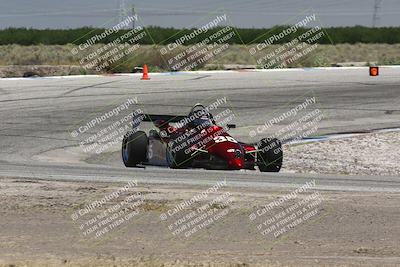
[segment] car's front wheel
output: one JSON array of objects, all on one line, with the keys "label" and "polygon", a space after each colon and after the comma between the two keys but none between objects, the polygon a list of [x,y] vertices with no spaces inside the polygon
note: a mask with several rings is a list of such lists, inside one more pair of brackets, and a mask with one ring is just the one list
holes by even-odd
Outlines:
[{"label": "car's front wheel", "polygon": [[260,141],[258,146],[257,159],[257,164],[261,172],[279,172],[281,168],[283,159],[282,145],[279,139],[273,138],[265,138]]},{"label": "car's front wheel", "polygon": [[138,164],[146,161],[148,144],[148,138],[145,132],[141,131],[131,133],[127,133],[124,137],[122,143],[122,156],[123,162],[126,167],[134,167]]},{"label": "car's front wheel", "polygon": [[178,144],[172,141],[172,145],[167,147],[166,152],[166,154],[167,162],[170,168],[177,169],[182,169],[187,168],[191,166],[193,161],[193,158],[188,151],[186,146],[183,146],[183,147]]}]

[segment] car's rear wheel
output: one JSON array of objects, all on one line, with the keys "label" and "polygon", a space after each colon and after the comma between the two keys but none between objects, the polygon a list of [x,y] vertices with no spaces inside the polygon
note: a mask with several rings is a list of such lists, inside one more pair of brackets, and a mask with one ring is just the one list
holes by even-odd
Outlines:
[{"label": "car's rear wheel", "polygon": [[257,158],[257,164],[261,172],[279,172],[281,168],[283,159],[282,145],[279,139],[273,138],[266,138],[261,140],[258,147]]},{"label": "car's rear wheel", "polygon": [[148,142],[148,138],[145,132],[142,131],[138,131],[133,133],[129,133],[124,136],[122,143],[122,156],[123,162],[126,167],[134,167],[138,164],[142,162],[146,161],[147,153]]}]

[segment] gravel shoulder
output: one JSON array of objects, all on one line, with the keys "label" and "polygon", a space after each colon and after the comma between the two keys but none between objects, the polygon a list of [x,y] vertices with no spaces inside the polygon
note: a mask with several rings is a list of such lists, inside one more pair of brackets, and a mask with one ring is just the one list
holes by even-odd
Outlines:
[{"label": "gravel shoulder", "polygon": [[334,174],[357,175],[400,175],[400,132],[389,132],[387,133],[381,133],[365,134],[357,136],[296,145],[285,146],[284,161],[283,171],[289,172],[306,173]]}]

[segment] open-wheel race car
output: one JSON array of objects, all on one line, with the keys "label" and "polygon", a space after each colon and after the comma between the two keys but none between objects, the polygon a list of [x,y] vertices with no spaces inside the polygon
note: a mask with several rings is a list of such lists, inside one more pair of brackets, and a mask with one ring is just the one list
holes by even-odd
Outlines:
[{"label": "open-wheel race car", "polygon": [[158,130],[151,129],[148,135],[143,131],[133,129],[126,134],[122,141],[122,159],[126,167],[142,167],[146,165],[165,166],[176,169],[191,168],[199,168],[223,170],[237,170],[244,169],[255,170],[256,165],[261,172],[278,172],[281,168],[283,155],[281,142],[275,138],[264,138],[256,144],[248,144],[238,141],[226,131],[237,126],[228,123],[225,127],[217,125],[212,114],[202,104],[196,104],[186,116],[142,114],[142,121],[152,122]]}]

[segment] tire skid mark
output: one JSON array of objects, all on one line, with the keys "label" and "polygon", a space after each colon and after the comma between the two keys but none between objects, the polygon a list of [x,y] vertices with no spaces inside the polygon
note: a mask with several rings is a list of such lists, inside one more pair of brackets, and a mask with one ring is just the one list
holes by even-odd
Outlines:
[{"label": "tire skid mark", "polygon": [[106,82],[98,83],[92,85],[84,86],[72,89],[66,92],[61,94],[61,96],[65,96],[77,91],[79,91],[85,89],[91,88],[101,85],[109,84],[118,82],[121,80],[117,80],[115,81],[110,81]]}]

